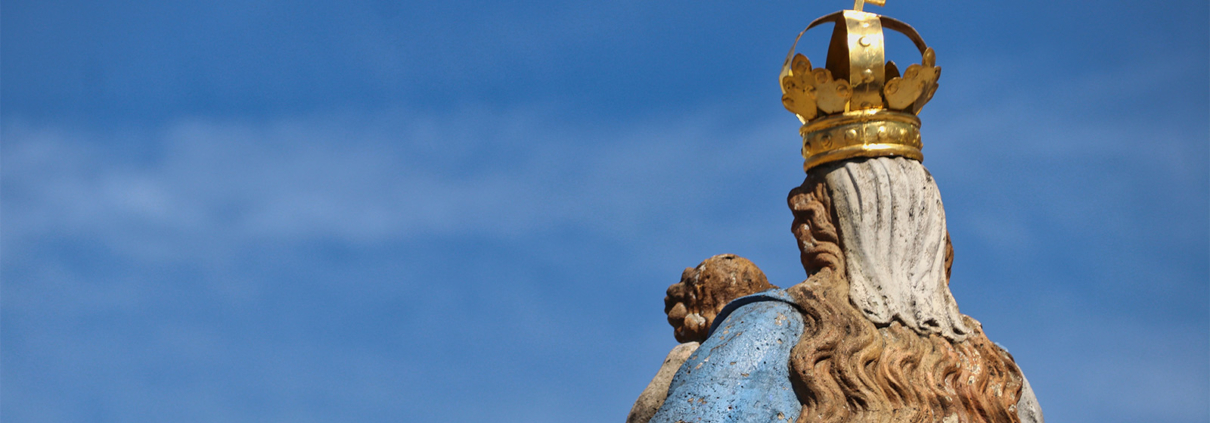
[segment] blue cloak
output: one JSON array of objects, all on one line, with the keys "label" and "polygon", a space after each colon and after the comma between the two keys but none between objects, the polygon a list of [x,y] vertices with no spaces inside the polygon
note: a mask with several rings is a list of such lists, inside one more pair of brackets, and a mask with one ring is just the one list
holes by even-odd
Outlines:
[{"label": "blue cloak", "polygon": [[790,383],[789,370],[789,354],[803,332],[803,320],[790,296],[782,290],[771,290],[733,300],[716,317],[709,336],[676,373],[669,387],[667,399],[649,423],[720,423],[793,422],[799,417],[801,406]]}]

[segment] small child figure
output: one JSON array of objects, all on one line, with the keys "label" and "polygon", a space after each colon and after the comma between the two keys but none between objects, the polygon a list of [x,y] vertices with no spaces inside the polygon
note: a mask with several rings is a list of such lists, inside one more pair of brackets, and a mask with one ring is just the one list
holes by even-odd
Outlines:
[{"label": "small child figure", "polygon": [[671,381],[681,366],[707,338],[714,320],[727,304],[738,298],[764,291],[778,288],[769,283],[763,272],[749,260],[732,254],[723,254],[709,258],[694,268],[686,268],[679,282],[668,287],[664,302],[669,324],[673,326],[675,339],[682,344],[673,348],[656,375],[635,403],[627,419],[627,423],[647,423],[664,403]]}]

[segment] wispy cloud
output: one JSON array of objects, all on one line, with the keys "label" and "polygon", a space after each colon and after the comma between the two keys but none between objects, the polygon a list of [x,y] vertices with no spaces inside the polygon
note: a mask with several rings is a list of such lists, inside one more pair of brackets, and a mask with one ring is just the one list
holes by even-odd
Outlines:
[{"label": "wispy cloud", "polygon": [[159,246],[119,240],[172,237],[170,244],[192,258],[213,241],[215,250],[224,250],[222,243],[253,239],[329,238],[352,243],[371,243],[423,234],[515,234],[554,225],[572,224],[592,227],[608,233],[636,230],[637,221],[652,212],[708,200],[705,192],[685,192],[683,188],[706,185],[693,179],[726,179],[715,168],[741,169],[754,163],[753,156],[772,153],[768,130],[723,132],[707,118],[679,118],[670,123],[602,134],[599,128],[552,127],[535,115],[477,112],[439,117],[393,110],[367,117],[331,116],[284,119],[260,123],[184,120],[151,130],[129,131],[75,130],[10,122],[5,125],[4,211],[10,222],[4,242],[11,248],[48,236],[93,237],[115,243],[112,247],[141,257],[172,253]]}]

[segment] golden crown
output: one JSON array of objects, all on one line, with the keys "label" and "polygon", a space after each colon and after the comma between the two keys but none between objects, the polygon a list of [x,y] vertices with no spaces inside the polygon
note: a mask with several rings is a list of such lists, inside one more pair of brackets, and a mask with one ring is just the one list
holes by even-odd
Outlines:
[{"label": "golden crown", "polygon": [[[886,0],[856,0],[854,10],[843,10],[818,18],[799,34],[790,50],[779,77],[785,108],[798,116],[803,124],[800,130],[803,140],[804,171],[825,163],[857,157],[899,156],[922,160],[918,113],[934,94],[941,69],[935,65],[935,54],[912,27],[898,20],[861,11],[865,2],[882,6]],[[796,44],[807,31],[826,22],[835,22],[824,68],[814,68],[804,55],[795,53]],[[922,64],[912,64],[901,74],[895,63],[885,60],[883,27],[899,32],[911,39],[922,55]]]}]

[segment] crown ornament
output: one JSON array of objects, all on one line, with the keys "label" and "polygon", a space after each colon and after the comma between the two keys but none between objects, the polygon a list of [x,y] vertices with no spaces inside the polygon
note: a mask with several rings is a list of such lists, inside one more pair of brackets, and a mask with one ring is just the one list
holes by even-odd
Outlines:
[{"label": "crown ornament", "polygon": [[[853,10],[843,10],[818,18],[799,34],[790,50],[779,76],[783,105],[803,123],[800,132],[803,142],[804,171],[825,163],[859,157],[900,156],[922,161],[919,112],[935,93],[941,68],[935,65],[935,53],[911,26],[892,18],[862,11],[864,2],[883,6],[886,0],[856,0]],[[797,43],[808,30],[831,21],[834,26],[824,68],[814,68],[806,56],[794,53]],[[904,34],[916,45],[922,57],[921,63],[908,66],[901,74],[896,64],[885,59],[883,28]]]}]

